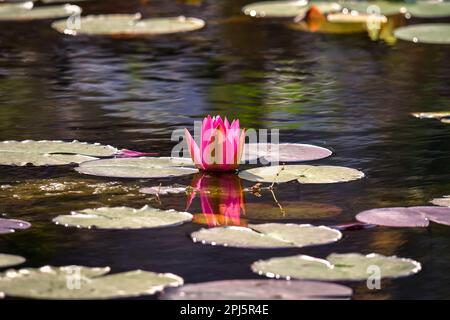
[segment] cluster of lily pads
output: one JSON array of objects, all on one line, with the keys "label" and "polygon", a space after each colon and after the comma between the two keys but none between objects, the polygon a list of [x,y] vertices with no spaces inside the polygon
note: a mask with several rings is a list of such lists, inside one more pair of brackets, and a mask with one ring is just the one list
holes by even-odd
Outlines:
[{"label": "cluster of lily pads", "polygon": [[440,18],[450,16],[450,2],[426,1],[406,2],[400,1],[387,1],[381,0],[367,1],[345,0],[333,2],[325,1],[290,0],[288,1],[265,1],[257,2],[244,6],[242,10],[249,17],[268,19],[293,19],[287,26],[292,29],[310,32],[347,34],[349,33],[368,32],[372,39],[382,39],[391,43],[398,39],[415,42],[425,43],[450,44],[450,24],[444,23],[428,23],[403,26],[410,17],[425,18]]},{"label": "cluster of lily pads", "polygon": [[[420,263],[410,259],[383,256],[378,254],[334,253],[324,259],[303,255],[299,255],[256,261],[249,267],[257,274],[279,280],[245,280],[209,282],[183,286],[183,278],[173,274],[161,274],[139,270],[108,275],[109,268],[92,268],[81,266],[44,267],[8,270],[0,274],[0,292],[7,296],[31,298],[98,299],[129,297],[153,294],[168,289],[158,296],[162,299],[173,299],[286,298],[306,299],[351,297],[352,289],[341,285],[325,283],[321,281],[359,281],[367,279],[367,266],[376,265],[382,270],[382,278],[394,278],[411,275],[421,271]],[[75,170],[82,174],[110,177],[131,178],[166,178],[192,174],[198,172],[190,159],[163,157],[121,157],[121,150],[110,146],[77,142],[49,141],[0,141],[0,164],[12,166],[32,165],[36,166],[76,164]],[[292,223],[258,223],[245,226],[223,226],[211,228],[203,228],[191,234],[191,241],[206,245],[252,249],[295,248],[329,244],[342,239],[342,228]],[[291,164],[286,163],[326,158],[333,153],[327,149],[311,145],[299,144],[280,144],[277,149],[272,145],[246,146],[245,158],[279,159],[282,165],[257,167],[241,171],[239,175],[242,179],[272,184],[296,181],[303,184],[332,183],[346,182],[363,178],[365,174],[355,169],[335,166],[319,166]],[[148,229],[175,226],[192,221],[193,214],[181,211],[156,209],[147,205],[139,209],[127,207],[99,207],[73,211],[69,214],[56,216],[53,220],[54,224],[85,229]],[[356,218],[365,224],[373,224],[385,226],[428,226],[428,220],[448,225],[450,216],[449,197],[432,201],[442,207],[387,208],[371,210],[358,214]],[[0,233],[8,233],[31,226],[28,222],[11,219],[0,219]],[[168,195],[181,192],[189,192],[188,187],[154,186],[141,191],[149,194]],[[0,254],[0,268],[22,264],[26,258],[8,254]],[[68,290],[67,279],[75,271],[81,274],[82,283],[79,290]],[[274,288],[268,292],[265,288]]]},{"label": "cluster of lily pads", "polygon": [[[57,4],[67,2],[63,0],[24,0],[23,2],[13,1],[10,3],[0,3],[0,21],[22,21],[45,20],[52,20],[59,19],[51,24],[52,28],[61,33],[74,36],[85,35],[92,35],[122,37],[131,37],[150,36],[184,32],[193,31],[203,28],[205,24],[203,20],[196,18],[182,16],[158,18],[143,19],[139,13],[131,14],[107,14],[82,16],[82,9],[80,6],[67,3],[63,4]],[[73,0],[69,2],[81,2],[85,0]]]}]

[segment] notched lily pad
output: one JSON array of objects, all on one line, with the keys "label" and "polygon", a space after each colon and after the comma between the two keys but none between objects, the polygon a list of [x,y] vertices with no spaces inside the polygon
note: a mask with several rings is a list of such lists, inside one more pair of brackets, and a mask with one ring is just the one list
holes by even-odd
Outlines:
[{"label": "notched lily pad", "polygon": [[63,165],[75,163],[79,164],[86,161],[96,160],[96,157],[111,156],[115,154],[118,150],[111,146],[107,146],[96,143],[91,144],[75,141],[70,142],[58,141],[50,141],[44,140],[40,141],[28,140],[22,141],[4,141],[0,142],[0,165],[8,165],[19,166],[32,165],[36,166]]},{"label": "notched lily pad", "polygon": [[109,15],[93,15],[82,17],[78,26],[68,26],[65,20],[56,21],[51,25],[54,29],[62,33],[73,36],[80,35],[97,35],[123,37],[133,37],[159,35],[192,31],[203,28],[206,24],[203,20],[195,18],[188,18],[183,16],[175,17],[160,18],[142,19],[140,14],[129,15],[125,14],[111,14]]},{"label": "notched lily pad", "polygon": [[435,44],[450,44],[450,23],[431,23],[429,24],[418,24],[406,26],[395,29],[394,34],[397,39],[399,39],[416,43]]},{"label": "notched lily pad", "polygon": [[250,160],[259,158],[263,158],[268,162],[273,162],[277,161],[282,162],[295,162],[317,160],[332,156],[332,151],[325,148],[307,144],[284,143],[280,144],[253,144],[246,144],[244,150],[244,160]]},{"label": "notched lily pad", "polygon": [[35,20],[56,19],[70,16],[76,14],[80,14],[82,10],[79,6],[67,4],[61,5],[44,6],[40,7],[33,7],[33,2],[27,2],[24,4],[6,4],[0,5],[0,21],[28,21]]},{"label": "notched lily pad", "polygon": [[[0,253],[0,268],[13,266],[16,265],[24,263],[26,260],[26,259],[20,256],[7,254]],[[0,288],[0,293],[1,293],[1,289]]]},{"label": "notched lily pad", "polygon": [[8,219],[0,218],[0,234],[12,233],[16,230],[25,229],[32,227],[30,223],[22,220],[12,219]]},{"label": "notched lily pad", "polygon": [[301,183],[308,184],[333,183],[345,182],[360,179],[364,177],[364,173],[355,169],[345,167],[333,166],[322,166],[300,165],[284,165],[282,166],[270,166],[251,169],[240,172],[239,175],[242,179],[259,182],[273,183],[271,182],[281,183],[296,180]]},{"label": "notched lily pad", "polygon": [[253,263],[251,267],[254,272],[272,278],[278,278],[333,281],[360,281],[367,280],[375,271],[379,271],[380,278],[395,278],[408,276],[416,273],[421,270],[421,266],[419,262],[410,259],[400,258],[393,256],[389,257],[373,253],[368,255],[364,255],[357,253],[338,254],[333,253],[325,260],[303,255],[299,255],[258,261]]},{"label": "notched lily pad", "polygon": [[191,236],[194,242],[199,242],[206,244],[246,248],[278,248],[301,247],[331,243],[339,240],[342,236],[339,231],[323,226],[315,226],[304,224],[301,225],[297,224],[266,223],[268,224],[250,224],[248,228],[232,226],[230,227],[222,227],[207,229],[202,229],[191,234]]},{"label": "notched lily pad", "polygon": [[125,158],[105,159],[94,161],[85,162],[75,169],[81,173],[91,175],[108,177],[131,178],[161,178],[188,175],[198,172],[193,166],[192,160],[184,158],[175,158],[163,157],[159,158],[155,157],[141,157],[137,158]]},{"label": "notched lily pad", "polygon": [[107,274],[110,270],[108,267],[104,268],[92,268],[81,266],[68,266],[60,267],[46,266],[38,269],[31,268],[16,270],[9,270],[0,275],[0,291],[7,296],[14,297],[37,299],[107,299],[131,297],[136,297],[146,295],[151,295],[162,290],[167,287],[175,287],[183,284],[183,279],[173,274],[167,273],[161,274],[139,270],[132,271],[114,274]]},{"label": "notched lily pad", "polygon": [[143,209],[137,209],[126,207],[105,207],[93,209],[86,209],[81,211],[73,212],[69,215],[60,215],[52,220],[57,224],[81,228],[116,229],[132,229],[153,228],[175,226],[192,220],[192,214],[185,212],[181,212],[173,210],[162,210],[144,205]]},{"label": "notched lily pad", "polygon": [[223,280],[193,284],[189,284],[179,288],[169,290],[163,294],[160,298],[167,300],[268,300],[311,300],[331,298],[336,299],[343,299],[350,298],[352,294],[352,289],[342,285],[329,283],[310,281],[292,281],[270,280]]},{"label": "notched lily pad", "polygon": [[361,212],[356,217],[357,220],[361,222],[383,226],[394,227],[427,227],[429,224],[429,220],[441,224],[450,225],[450,208],[429,206],[417,206],[415,207],[403,207],[385,208],[373,209]]}]

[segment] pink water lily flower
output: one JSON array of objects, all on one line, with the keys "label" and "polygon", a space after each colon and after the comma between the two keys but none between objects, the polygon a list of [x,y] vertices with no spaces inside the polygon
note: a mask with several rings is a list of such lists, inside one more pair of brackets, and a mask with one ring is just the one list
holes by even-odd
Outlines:
[{"label": "pink water lily flower", "polygon": [[245,129],[240,130],[239,119],[233,120],[231,125],[226,117],[223,121],[220,116],[211,117],[209,114],[202,122],[200,145],[199,147],[187,129],[185,129],[185,136],[189,149],[192,160],[199,169],[207,171],[229,171],[236,170],[239,165],[243,151],[245,139]]}]

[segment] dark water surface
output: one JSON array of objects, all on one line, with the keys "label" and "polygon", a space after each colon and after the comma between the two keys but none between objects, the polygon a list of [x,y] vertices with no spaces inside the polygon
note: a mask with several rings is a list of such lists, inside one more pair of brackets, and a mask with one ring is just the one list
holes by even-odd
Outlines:
[{"label": "dark water surface", "polygon": [[[450,53],[448,47],[401,42],[393,46],[371,41],[366,35],[335,36],[311,34],[290,30],[280,23],[255,21],[242,16],[239,9],[251,0],[205,1],[198,7],[174,1],[158,0],[145,5],[132,1],[88,3],[84,5],[85,13],[133,13],[139,11],[145,16],[187,15],[205,19],[208,23],[205,29],[187,34],[140,40],[127,40],[65,37],[49,28],[49,22],[2,23],[0,29],[0,140],[47,139],[76,140],[109,144],[119,147],[168,155],[175,143],[170,140],[172,130],[190,126],[207,114],[220,114],[239,118],[243,126],[249,128],[280,128],[282,141],[309,143],[326,147],[336,152],[332,157],[313,163],[349,166],[363,171],[368,176],[362,180],[336,185],[301,185],[295,182],[278,185],[276,193],[281,204],[296,201],[314,202],[341,207],[342,214],[322,218],[293,220],[299,222],[329,225],[351,222],[359,211],[382,206],[427,205],[432,198],[450,194],[450,126],[435,120],[420,120],[409,116],[410,112],[448,110],[450,94]],[[450,228],[432,223],[429,228],[380,228],[345,232],[342,240],[334,244],[302,249],[276,250],[249,250],[206,246],[192,243],[188,235],[201,226],[191,223],[173,228],[131,231],[78,230],[54,225],[50,219],[75,209],[113,205],[141,206],[147,204],[169,208],[184,209],[184,197],[161,198],[162,203],[138,194],[73,194],[58,196],[28,196],[26,190],[13,197],[5,186],[0,195],[0,213],[33,222],[31,229],[0,237],[0,252],[18,254],[27,258],[26,266],[77,264],[91,266],[111,266],[114,272],[137,269],[179,274],[188,283],[222,279],[258,278],[248,267],[255,260],[301,253],[323,258],[333,252],[377,253],[412,258],[422,263],[423,271],[408,278],[382,281],[382,290],[372,292],[362,283],[350,284],[355,290],[354,299],[450,298]],[[0,184],[12,186],[37,183],[41,179],[78,182],[101,183],[117,181],[131,188],[173,183],[190,184],[193,177],[170,180],[118,180],[83,176],[72,170],[71,166],[52,168],[4,167],[0,168]],[[269,207],[276,207],[269,193],[257,198],[248,193],[247,201],[264,203]],[[191,209],[193,213],[201,211],[197,198]]]}]

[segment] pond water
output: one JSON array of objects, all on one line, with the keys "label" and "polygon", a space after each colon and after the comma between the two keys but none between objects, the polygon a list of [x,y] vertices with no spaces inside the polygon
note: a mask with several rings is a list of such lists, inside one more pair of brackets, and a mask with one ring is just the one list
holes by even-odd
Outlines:
[{"label": "pond water", "polygon": [[[251,1],[204,1],[200,7],[181,2],[157,0],[144,4],[137,1],[89,2],[82,6],[85,13],[131,13],[140,11],[145,16],[187,15],[205,19],[208,27],[192,33],[141,40],[65,37],[51,29],[48,22],[2,23],[0,34],[0,140],[50,139],[98,142],[123,148],[168,155],[176,142],[170,140],[173,129],[189,127],[209,113],[241,119],[241,126],[248,128],[279,128],[282,142],[310,143],[332,149],[334,156],[312,163],[347,166],[363,171],[367,178],[343,184],[303,185],[293,182],[277,185],[275,192],[279,203],[293,209],[301,203],[330,206],[336,214],[315,217],[301,216],[289,221],[328,225],[352,222],[358,212],[376,207],[426,205],[434,198],[450,194],[450,126],[435,120],[420,120],[411,116],[410,112],[447,110],[450,96],[450,52],[447,46],[428,45],[400,42],[393,46],[371,40],[365,35],[321,35],[290,30],[277,21],[256,21],[241,15],[240,8]],[[190,283],[224,279],[260,278],[248,266],[255,260],[301,253],[322,258],[333,252],[377,253],[412,258],[422,263],[423,269],[419,274],[406,278],[382,281],[382,290],[368,290],[364,282],[348,283],[355,291],[353,299],[449,298],[450,227],[432,223],[429,228],[378,228],[343,232],[343,239],[333,244],[301,249],[261,250],[216,247],[192,243],[188,234],[201,228],[198,224],[188,223],[178,227],[149,230],[112,231],[66,228],[52,224],[51,219],[76,209],[117,205],[139,207],[147,204],[163,208],[184,209],[186,200],[182,195],[163,197],[159,200],[135,191],[140,187],[174,184],[191,185],[192,176],[173,179],[131,180],[83,176],[70,167],[0,167],[0,214],[32,222],[33,228],[0,237],[0,252],[17,254],[28,258],[24,266],[63,265],[110,266],[114,272],[137,269],[175,273]],[[244,200],[250,204],[243,222],[286,221],[270,193],[263,192],[261,198],[246,192]],[[64,181],[73,183],[75,191],[58,193],[47,189]],[[91,189],[108,182],[118,182],[118,190],[96,193]],[[201,213],[201,202],[196,198],[189,209],[190,213]],[[266,210],[273,212],[264,220],[257,214]],[[244,187],[252,186],[252,182],[240,181]]]}]

